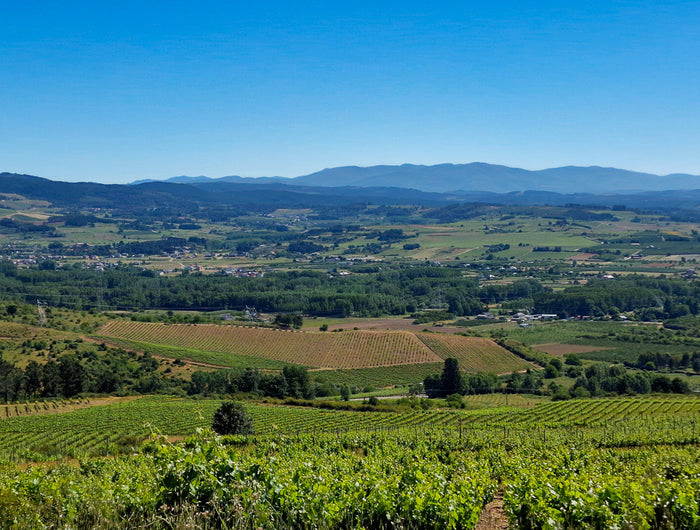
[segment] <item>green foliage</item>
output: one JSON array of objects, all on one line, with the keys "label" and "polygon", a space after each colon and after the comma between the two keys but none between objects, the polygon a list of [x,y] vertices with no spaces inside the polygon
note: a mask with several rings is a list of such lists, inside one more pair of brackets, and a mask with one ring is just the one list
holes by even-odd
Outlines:
[{"label": "green foliage", "polygon": [[450,395],[455,393],[459,393],[463,391],[463,382],[459,367],[458,361],[452,357],[444,360],[444,366],[440,382],[441,382],[440,389],[443,395]]},{"label": "green foliage", "polygon": [[303,319],[302,315],[298,314],[277,314],[274,319],[274,323],[280,327],[284,328],[288,328],[292,327],[299,330],[303,324]]},{"label": "green foliage", "polygon": [[219,434],[226,435],[244,435],[253,434],[254,430],[252,420],[241,403],[233,401],[226,401],[215,411],[212,423],[212,429]]},{"label": "green foliage", "polygon": [[513,339],[505,338],[495,338],[494,341],[499,345],[516,355],[528,361],[536,363],[542,366],[548,365],[552,359],[552,357],[531,347],[525,345]]},{"label": "green foliage", "polygon": [[[700,402],[691,398],[638,400],[591,400],[548,403],[524,411],[417,411],[402,415],[403,429],[378,431],[376,419],[394,414],[314,411],[288,407],[261,406],[254,410],[277,413],[269,430],[272,436],[211,438],[204,432],[175,445],[152,437],[139,455],[83,460],[78,465],[0,469],[0,524],[9,527],[172,528],[182,526],[278,529],[305,528],[385,528],[388,520],[397,528],[474,528],[484,506],[501,486],[504,493],[504,509],[511,523],[524,528],[697,528],[700,461],[695,447],[700,433],[691,434]],[[329,426],[326,436],[319,431],[307,435],[279,426],[284,412],[311,413],[326,417],[371,417],[367,432],[341,433]],[[405,429],[405,419],[442,416],[456,419],[435,429]],[[601,418],[600,411],[608,415],[598,426],[581,424],[582,417]],[[135,440],[119,437],[113,443],[128,448]],[[151,401],[143,410],[158,408],[158,401]],[[451,402],[469,399],[453,395]],[[659,415],[662,408],[668,421]]]},{"label": "green foliage", "polygon": [[[141,393],[169,392],[174,393],[182,392],[183,380],[159,372],[160,362],[147,353],[142,355],[119,348],[109,348],[104,344],[97,345],[80,339],[63,338],[48,340],[26,340],[20,343],[22,353],[19,357],[19,362],[0,360],[0,401],[9,402],[38,398],[73,397],[84,393],[99,394],[116,394],[128,392]],[[22,363],[24,355],[34,355],[31,359]],[[23,328],[28,333],[36,333],[30,328]],[[16,331],[23,330],[19,326]]]},{"label": "green foliage", "polygon": [[[504,506],[511,519],[520,528],[654,528],[683,529],[698,528],[700,524],[697,469],[698,463],[697,455],[689,458],[688,452],[671,451],[660,454],[652,450],[633,453],[609,454],[573,448],[565,451],[543,451],[517,461],[518,470],[506,488]],[[549,462],[545,468],[539,464],[543,461]]]},{"label": "green foliage", "polygon": [[443,371],[441,375],[433,375],[429,376],[424,379],[424,389],[426,393],[430,398],[450,396],[470,394],[482,394],[491,393],[495,391],[499,385],[498,377],[493,374],[481,372],[474,374],[464,374],[460,371],[458,361],[453,358],[449,358],[444,361]]},{"label": "green foliage", "polygon": [[651,392],[664,393],[676,393],[681,394],[690,392],[687,382],[679,378],[670,378],[664,375],[645,372],[631,372],[621,366],[600,364],[590,365],[582,375],[578,377],[570,392],[575,395],[577,389],[582,388],[586,390],[588,394],[593,396],[611,394],[646,394]]}]

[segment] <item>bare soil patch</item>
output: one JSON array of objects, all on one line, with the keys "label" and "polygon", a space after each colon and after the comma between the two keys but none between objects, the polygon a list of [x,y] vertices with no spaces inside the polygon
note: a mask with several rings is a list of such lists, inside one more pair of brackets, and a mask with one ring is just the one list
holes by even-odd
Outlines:
[{"label": "bare soil patch", "polygon": [[349,319],[341,324],[333,324],[330,329],[337,328],[342,328],[345,330],[352,330],[357,327],[360,330],[404,331],[418,332],[427,329],[431,331],[452,334],[465,331],[465,328],[442,326],[434,326],[425,324],[413,325],[414,318],[377,318],[375,319],[367,319],[355,320]]},{"label": "bare soil patch", "polygon": [[506,530],[510,528],[509,523],[503,508],[503,494],[498,492],[492,501],[486,505],[475,528],[477,530]]}]

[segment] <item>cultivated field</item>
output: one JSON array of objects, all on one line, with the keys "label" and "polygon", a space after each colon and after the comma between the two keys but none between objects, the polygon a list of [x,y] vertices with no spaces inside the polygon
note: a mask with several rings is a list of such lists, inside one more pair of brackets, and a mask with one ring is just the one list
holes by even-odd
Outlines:
[{"label": "cultivated field", "polygon": [[[167,355],[168,347],[181,356],[190,355],[190,359],[225,366],[241,366],[241,356],[252,362],[247,366],[256,367],[255,359],[271,360],[276,362],[303,365],[313,369],[348,370],[430,364],[431,373],[435,370],[435,363],[440,363],[447,357],[456,357],[466,371],[485,371],[500,373],[524,369],[532,366],[488,339],[472,337],[391,331],[297,332],[245,327],[203,324],[197,325],[171,325],[125,321],[111,321],[100,329],[100,335],[128,341],[147,349],[149,344],[167,348],[152,352]],[[280,368],[263,363],[263,368]],[[205,358],[205,352],[217,352]]]},{"label": "cultivated field", "polygon": [[452,335],[430,334],[421,333],[417,335],[429,348],[443,359],[454,358],[458,360],[462,369],[475,372],[484,371],[498,374],[533,368],[532,364],[521,359],[495,343],[490,339]]},{"label": "cultivated field", "polygon": [[[528,396],[495,394],[467,397],[468,410],[419,409],[402,412],[365,412],[251,403],[244,405],[252,417],[256,434],[265,436],[405,430],[415,435],[430,429],[446,429],[454,435],[489,437],[501,441],[505,435],[516,439],[519,435],[556,437],[576,439],[585,438],[598,440],[603,443],[663,443],[672,439],[700,441],[700,398],[684,396],[653,396],[561,402],[543,402]],[[18,417],[0,418],[0,460],[49,460],[66,456],[80,457],[132,450],[153,432],[175,438],[193,434],[196,429],[210,427],[214,412],[221,404],[221,400],[196,400],[167,397],[146,396],[142,398],[97,400],[90,406],[68,408],[62,413],[30,414]]]},{"label": "cultivated field", "polygon": [[257,328],[215,325],[167,325],[156,323],[144,323],[124,321],[112,321],[99,330],[102,335],[176,347],[215,351],[237,355],[263,357],[287,363],[319,368],[338,369],[348,369],[434,362],[442,360],[411,333],[398,332],[350,331],[340,333],[298,332]]}]

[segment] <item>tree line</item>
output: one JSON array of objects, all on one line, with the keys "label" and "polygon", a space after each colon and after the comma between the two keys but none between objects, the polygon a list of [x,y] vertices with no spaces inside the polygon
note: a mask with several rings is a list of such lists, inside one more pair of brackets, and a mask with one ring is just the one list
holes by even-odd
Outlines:
[{"label": "tree line", "polygon": [[505,378],[489,373],[463,373],[456,358],[445,359],[442,373],[428,376],[424,380],[424,390],[429,398],[445,398],[452,395],[487,394],[496,392],[540,394],[544,391],[553,395],[553,399],[568,399],[572,397],[584,397],[614,395],[627,395],[657,393],[675,393],[682,394],[690,392],[687,382],[678,377],[671,378],[661,374],[642,371],[631,371],[622,366],[616,365],[610,366],[600,363],[589,366],[584,370],[578,366],[572,366],[566,375],[576,378],[574,385],[568,390],[553,382],[543,391],[543,379],[550,379],[559,376],[559,372],[563,367],[560,359],[555,359],[541,372],[534,372],[528,369],[524,375],[516,372]]},{"label": "tree line", "polygon": [[[7,403],[42,398],[69,398],[83,393],[104,394],[154,393],[158,392],[183,393],[183,380],[158,371],[159,362],[148,354],[142,355],[120,349],[108,349],[89,345],[77,347],[76,343],[71,343],[68,348],[42,364],[33,359],[23,368],[0,357],[0,400]],[[30,348],[46,348],[46,345],[30,345]],[[62,345],[57,345],[56,352]]]}]

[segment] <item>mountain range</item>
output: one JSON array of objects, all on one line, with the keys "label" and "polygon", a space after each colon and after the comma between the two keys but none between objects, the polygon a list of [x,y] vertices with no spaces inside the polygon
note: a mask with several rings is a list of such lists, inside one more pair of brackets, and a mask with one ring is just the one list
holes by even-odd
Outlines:
[{"label": "mountain range", "polygon": [[48,201],[55,206],[72,209],[85,208],[106,208],[134,211],[145,210],[194,211],[201,207],[261,212],[281,208],[345,208],[363,204],[386,205],[420,205],[428,207],[470,202],[511,205],[556,205],[577,204],[612,207],[624,205],[628,207],[698,212],[700,207],[700,177],[682,174],[661,176],[610,168],[588,167],[566,167],[535,171],[485,164],[476,163],[459,165],[418,166],[414,165],[332,168],[296,178],[248,178],[236,176],[213,179],[206,177],[175,177],[166,181],[142,181],[128,185],[61,182],[34,176],[0,172],[0,193],[21,195],[28,198]]},{"label": "mountain range", "polygon": [[333,187],[351,186],[364,188],[375,187],[407,188],[437,193],[480,192],[502,193],[507,192],[539,191],[569,194],[575,193],[612,194],[651,191],[690,189],[700,189],[700,176],[687,174],[658,175],[613,168],[594,166],[587,167],[573,166],[559,167],[533,171],[524,169],[478,162],[466,164],[442,164],[429,166],[408,164],[398,165],[383,165],[366,167],[348,166],[329,168],[310,174],[293,178],[271,177],[254,178],[235,176],[212,179],[203,176],[195,177],[180,176],[171,178],[167,182],[198,184],[214,181],[237,183],[283,183],[298,186]]}]

